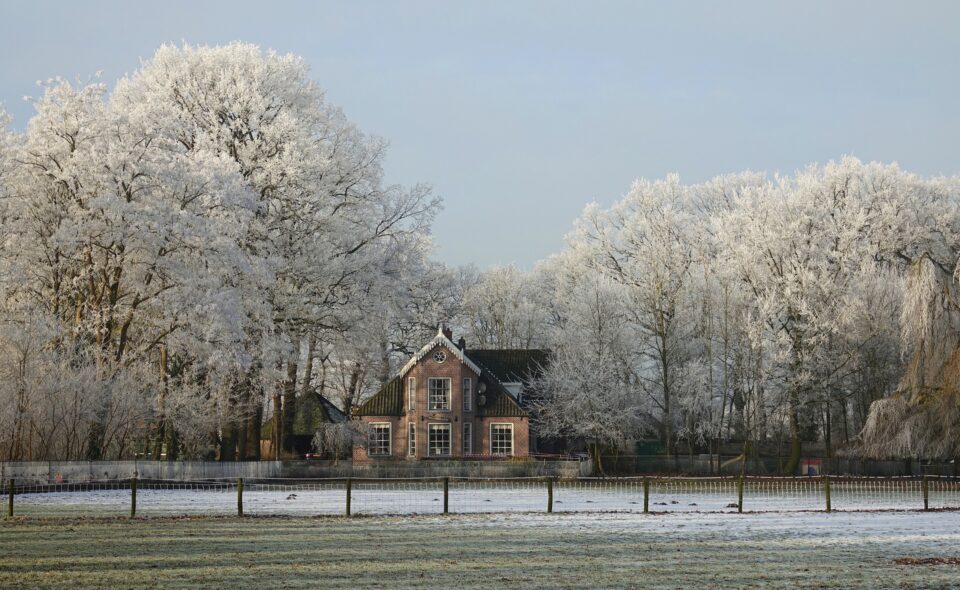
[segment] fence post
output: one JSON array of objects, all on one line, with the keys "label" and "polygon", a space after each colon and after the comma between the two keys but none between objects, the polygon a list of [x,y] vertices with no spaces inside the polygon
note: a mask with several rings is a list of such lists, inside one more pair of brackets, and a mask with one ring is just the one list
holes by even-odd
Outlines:
[{"label": "fence post", "polygon": [[443,484],[443,514],[449,514],[449,477],[444,477]]},{"label": "fence post", "polygon": [[823,480],[825,496],[826,504],[826,512],[829,513],[831,512],[831,497],[830,480],[828,475],[824,475]]},{"label": "fence post", "polygon": [[643,511],[645,514],[649,512],[649,503],[650,483],[648,478],[643,478],[643,490],[644,494],[643,505]]},{"label": "fence post", "polygon": [[552,477],[547,479],[547,513],[553,513],[553,508],[554,482]]},{"label": "fence post", "polygon": [[743,513],[743,494],[744,486],[743,475],[741,474],[738,479],[737,485],[738,495],[738,513]]},{"label": "fence post", "polygon": [[237,511],[239,517],[243,517],[243,477],[237,479]]},{"label": "fence post", "polygon": [[8,484],[8,504],[7,517],[14,517],[14,503],[15,485],[15,481],[13,477],[10,477]]},{"label": "fence post", "polygon": [[929,490],[928,477],[924,474],[922,482],[922,487],[924,508],[925,512],[929,510]]},{"label": "fence post", "polygon": [[346,496],[345,515],[349,517],[351,514],[351,506],[352,484],[352,478],[348,478],[346,481]]},{"label": "fence post", "polygon": [[137,500],[137,476],[132,477],[130,482],[131,488],[131,505],[130,518],[134,518],[136,514]]}]

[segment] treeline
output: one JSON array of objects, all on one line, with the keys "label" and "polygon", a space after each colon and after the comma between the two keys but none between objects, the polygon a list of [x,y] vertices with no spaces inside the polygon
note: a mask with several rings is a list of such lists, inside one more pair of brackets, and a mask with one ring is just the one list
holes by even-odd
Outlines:
[{"label": "treeline", "polygon": [[792,473],[801,455],[803,441],[823,441],[829,454],[838,450],[873,457],[953,458],[960,450],[960,407],[955,372],[958,335],[957,261],[960,248],[960,183],[956,178],[920,178],[895,167],[846,159],[773,179],[757,174],[723,176],[702,184],[684,185],[675,177],[637,184],[611,208],[588,206],[568,238],[566,251],[542,265],[537,282],[553,295],[545,307],[555,362],[543,381],[545,426],[550,433],[571,433],[611,446],[630,438],[659,438],[671,452],[714,450],[725,440],[744,441],[744,453],[754,452],[763,443],[780,443],[789,450],[785,470]]},{"label": "treeline", "polygon": [[794,464],[807,440],[872,456],[953,458],[960,449],[957,265],[960,248],[960,181],[955,178],[921,178],[891,166],[845,159],[784,177],[745,173],[688,186],[675,177],[637,184],[612,207],[587,206],[562,250],[531,270],[450,268],[431,260],[430,224],[440,204],[427,186],[389,187],[381,178],[385,142],[365,135],[329,104],[300,59],[237,44],[221,47],[166,47],[115,87],[50,80],[24,132],[0,131],[0,458],[33,460],[150,456],[258,459],[265,424],[275,453],[290,453],[298,404],[322,393],[349,414],[444,322],[476,348],[550,348],[553,361],[536,387],[539,431],[615,447],[630,439],[659,438],[671,453],[716,449],[722,441],[745,441],[745,451],[775,440],[790,446]]},{"label": "treeline", "polygon": [[958,294],[960,243],[960,178],[922,178],[891,166],[846,159],[772,179],[754,172],[719,177],[702,184],[684,185],[675,175],[656,182],[639,181],[611,208],[588,205],[567,238],[566,249],[525,274],[511,269],[488,270],[462,310],[462,325],[477,339],[490,345],[550,347],[553,363],[539,382],[539,431],[561,437],[575,437],[613,449],[637,439],[659,439],[670,453],[716,452],[724,441],[741,441],[746,455],[774,444],[786,449],[786,472],[795,469],[806,441],[818,441],[830,454],[841,452],[876,458],[897,457],[950,460],[960,454],[960,298]]}]

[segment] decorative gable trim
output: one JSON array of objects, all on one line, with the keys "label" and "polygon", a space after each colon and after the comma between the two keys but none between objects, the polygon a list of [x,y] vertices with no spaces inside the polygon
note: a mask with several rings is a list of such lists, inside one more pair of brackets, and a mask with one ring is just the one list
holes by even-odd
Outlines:
[{"label": "decorative gable trim", "polygon": [[433,349],[439,345],[446,347],[455,357],[468,367],[479,377],[483,371],[475,363],[465,356],[462,350],[461,350],[444,335],[441,327],[433,340],[417,352],[403,367],[398,375],[402,378],[419,362],[429,354]]}]

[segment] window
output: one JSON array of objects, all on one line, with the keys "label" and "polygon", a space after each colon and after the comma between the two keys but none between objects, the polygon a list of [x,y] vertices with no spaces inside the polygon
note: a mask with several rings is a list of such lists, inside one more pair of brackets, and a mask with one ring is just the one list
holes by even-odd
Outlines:
[{"label": "window", "polygon": [[463,455],[468,455],[472,454],[472,423],[463,423]]},{"label": "window", "polygon": [[416,410],[416,378],[411,376],[408,380],[408,410]]},{"label": "window", "polygon": [[412,457],[416,456],[416,424],[412,422],[408,424],[408,455]]},{"label": "window", "polygon": [[429,398],[428,410],[451,410],[450,398],[451,380],[448,378],[428,378]]},{"label": "window", "polygon": [[464,378],[462,384],[463,407],[463,411],[472,411],[472,378]]},{"label": "window", "polygon": [[451,452],[451,424],[428,424],[428,456],[449,456]]},{"label": "window", "polygon": [[491,424],[490,449],[491,454],[496,455],[513,455],[513,424],[505,423],[507,424]]},{"label": "window", "polygon": [[443,363],[446,359],[446,353],[442,350],[438,350],[433,354],[433,358],[436,363]]},{"label": "window", "polygon": [[391,454],[391,427],[390,423],[370,423],[368,453],[371,456],[385,456]]}]

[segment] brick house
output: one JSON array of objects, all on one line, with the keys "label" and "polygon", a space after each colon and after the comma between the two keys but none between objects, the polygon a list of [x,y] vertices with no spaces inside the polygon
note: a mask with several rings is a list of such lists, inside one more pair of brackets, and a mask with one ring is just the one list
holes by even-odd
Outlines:
[{"label": "brick house", "polygon": [[354,413],[367,435],[365,442],[354,447],[354,460],[527,457],[531,452],[530,412],[524,399],[523,384],[547,362],[547,352],[543,350],[467,350],[462,338],[454,345],[450,331],[441,329],[435,338],[412,357],[396,375]]}]

